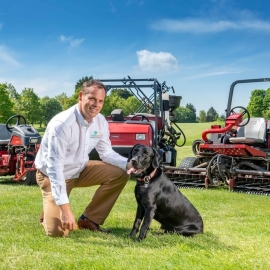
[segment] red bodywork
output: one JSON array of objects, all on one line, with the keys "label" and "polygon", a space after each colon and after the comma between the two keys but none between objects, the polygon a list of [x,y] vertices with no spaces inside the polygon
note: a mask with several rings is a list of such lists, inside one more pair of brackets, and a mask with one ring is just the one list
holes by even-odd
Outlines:
[{"label": "red bodywork", "polygon": [[235,157],[247,156],[262,157],[266,159],[267,155],[266,153],[255,148],[244,144],[201,144],[199,148],[201,152],[209,151],[210,152],[217,154],[221,154],[230,156]]},{"label": "red bodywork", "polygon": [[[154,146],[154,137],[155,119],[155,115],[146,115],[149,122],[145,120],[143,122],[140,118],[140,116],[133,116],[133,119],[131,120],[132,116],[126,116],[123,121],[113,121],[110,116],[106,117],[109,126],[110,136],[111,143],[115,151],[125,156],[127,156],[130,151],[135,144],[143,144],[149,146]],[[157,126],[159,131],[162,127],[162,121],[161,117],[158,117]],[[136,138],[136,134],[145,134],[145,140],[139,140]]]},{"label": "red bodywork", "polygon": [[109,122],[110,137],[112,145],[116,147],[133,147],[136,143],[140,143],[139,142],[136,138],[136,134],[145,134],[145,139],[143,144],[147,145],[148,146],[152,146],[153,144],[153,131],[150,124],[142,124],[142,122],[137,124],[136,123],[132,124],[133,123],[119,122]]},{"label": "red bodywork", "polygon": [[[217,154],[221,154],[235,157],[248,156],[261,157],[266,158],[267,156],[266,152],[261,151],[255,148],[245,144],[216,144],[211,142],[207,137],[208,134],[219,134],[229,132],[233,127],[237,127],[242,121],[242,114],[233,114],[227,117],[224,128],[222,128],[218,125],[212,125],[211,128],[206,130],[202,132],[202,138],[204,143],[200,144],[199,148],[200,152],[211,152]],[[268,139],[268,143],[270,142]]]},{"label": "red bodywork", "polygon": [[[7,144],[4,148],[2,145],[2,149],[0,151],[0,176],[10,175],[14,175],[13,179],[11,180],[18,181],[22,180],[29,171],[35,171],[36,169],[34,165],[34,159],[36,155],[39,145],[32,146],[33,150],[25,152],[23,151],[19,153],[9,154],[9,152],[13,152],[8,150],[8,146]],[[21,138],[16,136],[12,136],[10,140],[10,145],[17,148],[23,146]]]}]

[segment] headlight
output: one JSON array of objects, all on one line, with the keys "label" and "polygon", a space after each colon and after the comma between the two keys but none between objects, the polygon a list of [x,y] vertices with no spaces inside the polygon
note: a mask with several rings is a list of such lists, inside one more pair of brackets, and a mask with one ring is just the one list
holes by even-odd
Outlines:
[{"label": "headlight", "polygon": [[31,138],[30,137],[29,142],[34,144],[37,143],[38,143],[38,138]]},{"label": "headlight", "polygon": [[145,140],[145,134],[136,134],[136,140]]}]

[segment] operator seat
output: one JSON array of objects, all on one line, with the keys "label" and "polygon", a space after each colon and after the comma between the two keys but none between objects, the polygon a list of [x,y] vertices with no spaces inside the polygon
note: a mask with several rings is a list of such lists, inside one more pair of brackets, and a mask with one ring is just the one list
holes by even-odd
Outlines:
[{"label": "operator seat", "polygon": [[10,141],[11,133],[11,132],[6,129],[6,124],[0,124],[0,145],[8,145]]},{"label": "operator seat", "polygon": [[[262,145],[266,143],[266,129],[267,131],[266,123],[265,119],[261,117],[253,117],[255,118],[250,118],[250,120],[248,124],[242,127],[238,127],[237,132],[237,137],[233,137],[229,138],[230,143],[237,144],[259,145]],[[245,124],[247,121],[247,119],[244,119],[241,124]]]},{"label": "operator seat", "polygon": [[111,117],[112,121],[125,121],[123,114],[122,109],[114,109],[111,113]]}]

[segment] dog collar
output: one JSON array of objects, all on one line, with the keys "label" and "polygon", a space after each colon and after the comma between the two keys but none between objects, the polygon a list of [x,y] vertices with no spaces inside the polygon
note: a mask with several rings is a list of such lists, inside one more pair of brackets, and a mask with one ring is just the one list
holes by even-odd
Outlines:
[{"label": "dog collar", "polygon": [[157,169],[156,169],[149,175],[145,176],[142,178],[137,178],[137,180],[140,180],[138,181],[144,182],[144,186],[147,187],[148,186],[150,181],[154,175]]}]

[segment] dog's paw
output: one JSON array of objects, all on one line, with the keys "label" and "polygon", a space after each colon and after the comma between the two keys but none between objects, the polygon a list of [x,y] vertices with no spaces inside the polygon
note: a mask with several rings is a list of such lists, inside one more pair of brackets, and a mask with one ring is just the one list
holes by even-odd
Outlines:
[{"label": "dog's paw", "polygon": [[134,238],[135,236],[135,234],[131,234],[131,233],[125,236],[128,238]]}]

